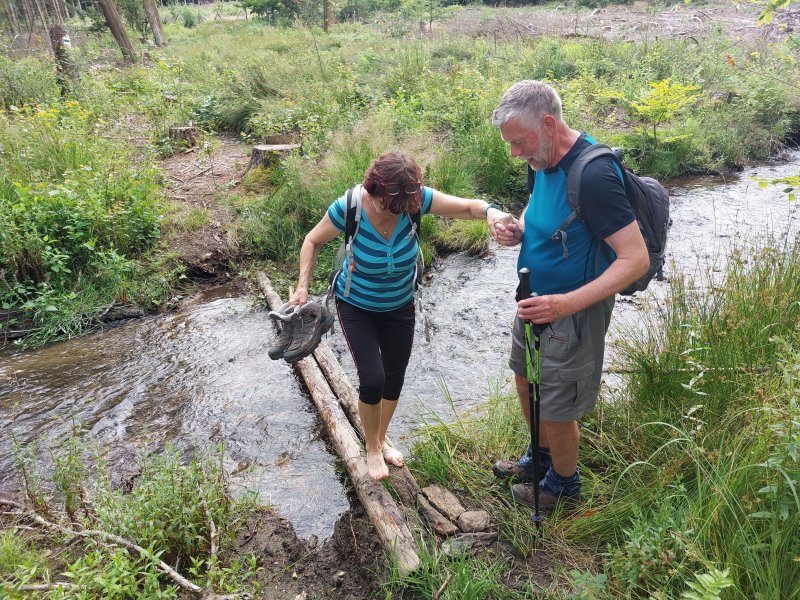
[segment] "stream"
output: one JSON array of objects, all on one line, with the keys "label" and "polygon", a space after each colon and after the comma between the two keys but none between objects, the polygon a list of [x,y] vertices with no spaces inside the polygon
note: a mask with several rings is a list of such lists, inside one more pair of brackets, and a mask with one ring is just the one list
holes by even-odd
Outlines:
[{"label": "stream", "polygon": [[[276,335],[265,311],[225,286],[202,294],[176,312],[127,322],[100,332],[31,351],[0,349],[0,490],[19,490],[13,466],[12,445],[36,442],[43,457],[79,425],[90,439],[99,443],[119,480],[136,472],[140,454],[160,450],[170,443],[186,453],[204,451],[221,442],[226,466],[237,489],[253,489],[293,524],[299,537],[329,538],[337,519],[350,508],[340,468],[326,441],[315,409],[293,369],[283,361],[271,361],[265,351]],[[517,249],[494,247],[486,257],[450,256],[436,266],[423,294],[434,337],[426,344],[420,323],[403,394],[389,433],[398,446],[407,450],[420,423],[452,418],[479,405],[495,390],[512,390],[507,362],[513,313]],[[722,273],[731,244],[768,235],[795,236],[794,206],[776,185],[762,190],[749,176],[772,178],[796,175],[800,169],[800,152],[794,150],[778,162],[746,169],[743,173],[726,177],[698,177],[672,182],[672,224],[666,281],[653,283],[645,294],[616,303],[605,366],[614,364],[614,341],[642,324],[641,312],[664,296],[673,268],[687,274]],[[354,383],[355,370],[338,326],[328,340]]]}]

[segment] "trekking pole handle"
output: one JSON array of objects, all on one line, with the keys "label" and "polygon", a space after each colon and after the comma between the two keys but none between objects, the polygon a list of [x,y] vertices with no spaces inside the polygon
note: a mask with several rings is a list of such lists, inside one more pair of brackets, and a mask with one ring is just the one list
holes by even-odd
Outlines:
[{"label": "trekking pole handle", "polygon": [[531,296],[530,269],[524,267],[519,270],[519,276],[520,282],[517,291],[516,300],[518,302]]},{"label": "trekking pole handle", "polygon": [[[531,290],[530,275],[530,270],[524,267],[519,270],[519,276],[520,282],[517,291],[516,299],[518,302],[525,298],[538,296],[539,295]],[[547,324],[539,324],[531,323],[535,335],[541,334],[546,328]]]}]

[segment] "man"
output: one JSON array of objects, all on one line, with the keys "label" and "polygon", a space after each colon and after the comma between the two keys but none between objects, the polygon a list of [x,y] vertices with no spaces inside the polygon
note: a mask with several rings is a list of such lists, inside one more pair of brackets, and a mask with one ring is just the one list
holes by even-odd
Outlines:
[{"label": "man", "polygon": [[531,273],[531,287],[537,296],[520,300],[513,329],[510,365],[515,374],[515,382],[525,420],[530,424],[523,321],[548,325],[541,335],[541,375],[540,454],[534,458],[531,447],[520,460],[500,460],[492,467],[498,477],[516,476],[520,482],[512,486],[512,496],[520,502],[533,507],[534,493],[532,482],[533,460],[540,461],[540,510],[549,513],[558,502],[579,500],[580,480],[577,466],[579,442],[578,420],[594,409],[600,385],[606,331],[609,325],[615,294],[645,273],[649,266],[648,253],[616,166],[610,158],[600,158],[588,164],[581,179],[580,218],[573,221],[562,240],[552,236],[572,211],[565,194],[568,169],[583,149],[596,142],[586,134],[572,129],[562,120],[562,102],[555,90],[542,82],[529,80],[516,83],[508,90],[493,113],[492,121],[510,147],[511,155],[526,160],[535,173],[535,183],[529,202],[518,221],[497,228],[496,238],[503,246],[521,245],[517,268],[527,267]]}]

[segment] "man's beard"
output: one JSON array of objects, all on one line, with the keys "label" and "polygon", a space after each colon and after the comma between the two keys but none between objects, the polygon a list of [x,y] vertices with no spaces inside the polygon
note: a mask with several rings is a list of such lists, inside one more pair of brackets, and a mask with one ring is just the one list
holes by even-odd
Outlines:
[{"label": "man's beard", "polygon": [[[546,140],[541,134],[537,134],[540,141],[539,150],[529,159],[528,163],[534,171],[540,171],[546,169],[549,165],[551,149],[552,149],[552,144],[550,140]],[[531,164],[535,162],[537,164]]]}]

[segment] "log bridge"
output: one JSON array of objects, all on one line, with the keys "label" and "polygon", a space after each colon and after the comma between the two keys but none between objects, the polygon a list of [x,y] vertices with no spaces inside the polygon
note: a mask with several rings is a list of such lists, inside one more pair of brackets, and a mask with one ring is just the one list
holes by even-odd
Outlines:
[{"label": "log bridge", "polygon": [[[363,431],[357,412],[358,396],[329,345],[323,339],[312,355],[297,362],[296,366],[309,391],[330,438],[352,481],[358,497],[374,526],[380,541],[395,561],[401,574],[407,575],[419,566],[418,545],[407,522],[419,522],[415,519],[418,510],[436,533],[442,536],[451,536],[464,532],[459,539],[454,537],[454,547],[482,546],[495,541],[497,534],[483,531],[489,526],[489,515],[483,511],[466,511],[450,491],[435,485],[420,489],[415,479],[407,467],[398,468],[390,465],[390,481],[402,504],[398,505],[382,482],[374,481],[368,474],[363,446]],[[265,273],[258,273],[258,283],[272,311],[284,304]]]}]

